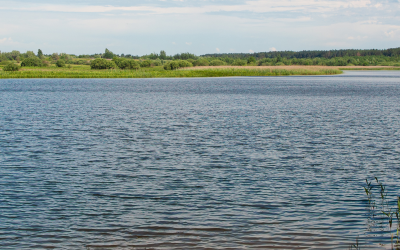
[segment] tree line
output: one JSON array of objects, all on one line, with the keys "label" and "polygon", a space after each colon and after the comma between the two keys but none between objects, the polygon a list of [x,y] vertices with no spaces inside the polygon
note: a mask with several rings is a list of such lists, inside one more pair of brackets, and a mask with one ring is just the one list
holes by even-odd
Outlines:
[{"label": "tree line", "polygon": [[295,52],[293,51],[272,51],[268,52],[248,53],[224,53],[206,54],[201,57],[220,57],[239,58],[241,59],[245,58],[254,57],[257,59],[270,58],[282,57],[287,58],[325,58],[331,59],[337,57],[352,57],[359,56],[357,57],[372,56],[385,56],[387,57],[400,56],[400,47],[398,48],[383,49],[381,50],[375,49],[359,50],[353,49],[331,50],[307,50]]},{"label": "tree line", "polygon": [[[225,65],[240,66],[271,66],[294,65],[346,66],[368,66],[372,65],[391,66],[400,66],[400,48],[381,50],[341,50],[319,51],[307,51],[295,52],[291,51],[252,53],[214,54],[209,54],[198,56],[187,52],[168,56],[164,50],[139,57],[128,54],[124,54],[118,55],[106,48],[104,53],[89,55],[81,55],[77,56],[72,54],[60,53],[44,54],[40,48],[36,54],[32,51],[28,51],[24,53],[14,50],[10,52],[0,52],[0,65],[5,65],[10,63],[17,64],[22,67],[45,67],[53,64],[59,67],[69,67],[73,64],[80,65],[90,65],[92,69],[110,69],[114,68],[127,69],[134,69],[161,66],[168,70],[184,67],[201,66],[221,66]],[[15,66],[9,66],[10,69],[15,69]]]}]

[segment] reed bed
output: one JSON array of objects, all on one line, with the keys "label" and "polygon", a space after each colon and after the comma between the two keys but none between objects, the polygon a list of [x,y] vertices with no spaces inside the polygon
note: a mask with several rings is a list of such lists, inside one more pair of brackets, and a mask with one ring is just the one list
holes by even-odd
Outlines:
[{"label": "reed bed", "polygon": [[280,76],[303,75],[328,75],[341,74],[343,71],[336,69],[295,69],[291,70],[283,69],[257,69],[235,68],[199,69],[193,70],[189,69],[173,70],[154,69],[138,70],[93,70],[82,68],[63,69],[39,68],[37,69],[27,69],[15,72],[10,72],[0,71],[0,78],[4,79],[9,78],[166,78],[201,77],[221,77],[244,76]]}]

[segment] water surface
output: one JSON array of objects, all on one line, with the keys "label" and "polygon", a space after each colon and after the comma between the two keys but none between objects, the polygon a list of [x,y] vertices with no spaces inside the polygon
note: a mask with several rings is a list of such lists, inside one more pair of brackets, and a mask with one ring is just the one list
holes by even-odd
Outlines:
[{"label": "water surface", "polygon": [[182,79],[36,79],[0,80],[0,244],[2,249],[270,249],[346,249],[358,236],[371,248],[388,239],[387,235],[369,226],[367,203],[363,187],[365,178],[379,177],[387,184],[392,196],[398,194],[400,171],[400,71],[351,71],[339,76],[202,78]]}]

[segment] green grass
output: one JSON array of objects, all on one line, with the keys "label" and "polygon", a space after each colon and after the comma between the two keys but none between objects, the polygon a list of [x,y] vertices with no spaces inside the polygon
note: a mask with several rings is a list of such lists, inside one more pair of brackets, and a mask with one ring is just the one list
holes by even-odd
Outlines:
[{"label": "green grass", "polygon": [[85,65],[74,65],[70,68],[58,68],[54,66],[40,68],[28,67],[24,67],[21,71],[13,72],[8,72],[0,71],[0,78],[84,78],[163,78],[186,77],[218,77],[241,76],[279,76],[302,75],[328,75],[341,74],[342,71],[335,69],[307,70],[300,69],[296,70],[272,69],[248,69],[244,68],[210,69],[201,69],[191,70],[189,69],[166,71],[161,66],[152,68],[142,68],[138,70],[91,70],[89,66]]}]

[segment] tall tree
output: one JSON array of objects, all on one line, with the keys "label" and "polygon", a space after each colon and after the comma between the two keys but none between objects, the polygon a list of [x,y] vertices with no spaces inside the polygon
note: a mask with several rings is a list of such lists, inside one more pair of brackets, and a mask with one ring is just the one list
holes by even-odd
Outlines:
[{"label": "tall tree", "polygon": [[106,48],[105,51],[104,55],[103,53],[103,58],[112,59],[114,56],[113,52],[112,52]]},{"label": "tall tree", "polygon": [[163,50],[161,50],[160,53],[159,58],[163,60],[165,60],[167,57],[166,52]]},{"label": "tall tree", "polygon": [[41,60],[43,58],[43,54],[41,49],[38,49],[37,57],[38,56]]}]

